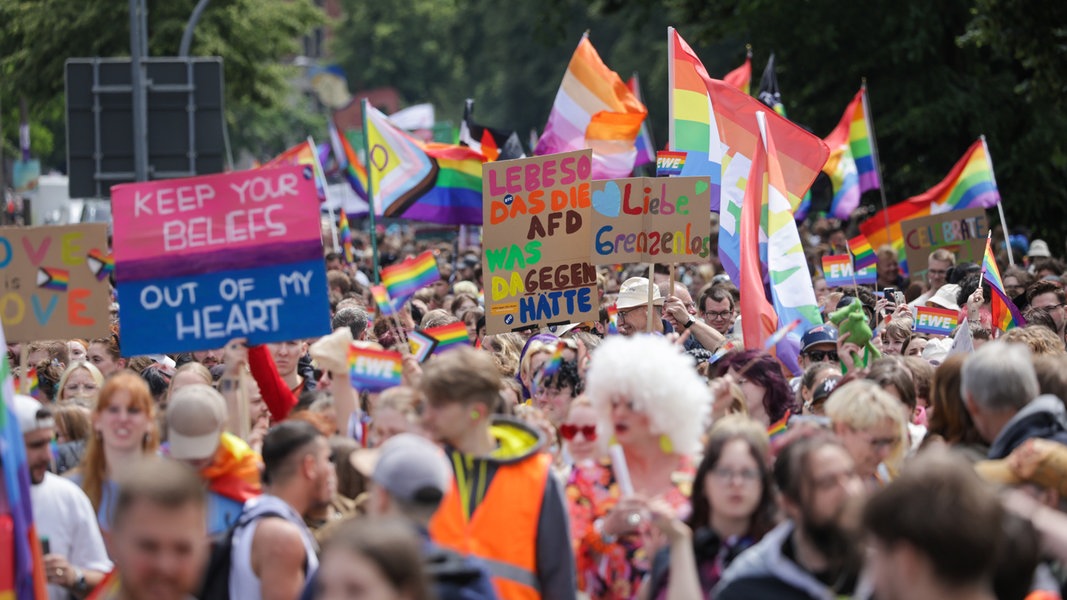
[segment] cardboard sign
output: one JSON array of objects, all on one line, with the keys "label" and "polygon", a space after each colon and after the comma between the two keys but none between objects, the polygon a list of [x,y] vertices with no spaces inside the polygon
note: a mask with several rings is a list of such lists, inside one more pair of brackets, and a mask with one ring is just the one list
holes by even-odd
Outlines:
[{"label": "cardboard sign", "polygon": [[289,166],[210,176],[115,186],[112,190],[116,275],[122,327],[122,350],[125,355],[203,350],[221,347],[231,338],[247,337],[252,345],[329,334],[329,309],[319,219],[319,206],[311,167]]},{"label": "cardboard sign", "polygon": [[628,262],[653,262],[663,264],[693,262],[705,262],[711,252],[710,229],[710,183],[708,177],[674,177],[670,178],[633,178],[592,182],[591,222],[594,235],[591,255],[593,264],[610,264]]},{"label": "cardboard sign", "polygon": [[916,308],[916,317],[914,326],[914,330],[919,333],[947,336],[952,334],[958,323],[958,312],[953,310],[940,308],[920,306]]},{"label": "cardboard sign", "polygon": [[680,175],[685,165],[687,154],[686,152],[660,151],[657,154],[657,177],[663,177],[676,176]]},{"label": "cardboard sign", "polygon": [[912,277],[924,275],[928,267],[929,254],[940,248],[945,248],[956,254],[957,262],[973,262],[981,265],[989,224],[985,211],[982,207],[953,211],[937,215],[903,221],[901,226],[908,268]]},{"label": "cardboard sign", "polygon": [[0,294],[0,314],[7,340],[13,342],[28,342],[38,340],[79,338],[90,339],[106,336],[109,332],[109,316],[110,294],[108,278],[113,270],[113,262],[107,248],[107,226],[103,224],[83,224],[63,226],[0,228],[0,274],[3,284]]},{"label": "cardboard sign", "polygon": [[493,162],[483,164],[483,268],[486,290],[486,331],[492,334],[537,327],[597,320],[599,314],[596,268],[589,262],[592,231],[590,222],[592,153],[590,149],[533,158]]}]

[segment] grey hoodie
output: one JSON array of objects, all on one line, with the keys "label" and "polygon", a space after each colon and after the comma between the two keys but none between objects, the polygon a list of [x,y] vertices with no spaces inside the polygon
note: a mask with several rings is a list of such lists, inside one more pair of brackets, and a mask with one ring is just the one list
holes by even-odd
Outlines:
[{"label": "grey hoodie", "polygon": [[1025,406],[1005,425],[991,445],[988,454],[988,459],[999,459],[1007,457],[1013,450],[1028,439],[1035,438],[1050,439],[1067,445],[1067,411],[1062,400],[1053,395],[1045,394],[1037,397]]}]

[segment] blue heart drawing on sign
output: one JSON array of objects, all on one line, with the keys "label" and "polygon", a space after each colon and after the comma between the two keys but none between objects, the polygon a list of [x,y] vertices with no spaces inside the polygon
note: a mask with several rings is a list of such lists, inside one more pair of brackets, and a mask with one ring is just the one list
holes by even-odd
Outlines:
[{"label": "blue heart drawing on sign", "polygon": [[592,206],[598,213],[606,217],[612,218],[616,218],[620,215],[621,201],[621,192],[617,184],[613,181],[608,181],[602,191],[593,191],[592,196]]}]

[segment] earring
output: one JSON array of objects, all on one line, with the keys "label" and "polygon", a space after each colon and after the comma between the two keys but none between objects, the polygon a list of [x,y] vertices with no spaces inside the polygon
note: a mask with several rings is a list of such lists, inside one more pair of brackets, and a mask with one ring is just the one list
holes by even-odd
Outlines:
[{"label": "earring", "polygon": [[480,412],[476,410],[472,410],[471,413],[471,420],[478,420],[481,416]]},{"label": "earring", "polygon": [[659,445],[662,452],[669,455],[674,453],[673,445],[668,435],[662,434],[659,439]]}]

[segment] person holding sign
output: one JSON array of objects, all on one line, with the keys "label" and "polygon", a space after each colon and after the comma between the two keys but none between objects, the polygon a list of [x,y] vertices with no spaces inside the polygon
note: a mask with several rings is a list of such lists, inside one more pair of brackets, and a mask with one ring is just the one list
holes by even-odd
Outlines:
[{"label": "person holding sign", "polygon": [[[676,332],[668,320],[664,318],[665,300],[661,295],[659,287],[652,283],[651,296],[649,292],[649,279],[641,277],[634,277],[622,282],[616,304],[618,315],[618,330],[622,336],[631,336],[648,331],[655,334],[666,335]],[[672,311],[672,318],[679,322],[683,330],[689,330],[697,326],[702,335],[711,345],[711,351],[719,347],[724,338],[704,323],[692,317],[679,299],[673,297],[669,307]],[[683,342],[686,351],[704,347],[692,334]],[[650,329],[648,319],[649,298],[651,298],[653,319]]]},{"label": "person holding sign", "polygon": [[574,530],[581,533],[576,542],[580,589],[593,598],[634,598],[650,566],[643,554],[651,552],[646,535],[651,529],[649,503],[666,503],[673,517],[684,518],[690,513],[689,497],[695,471],[694,458],[699,448],[706,418],[710,410],[707,387],[677,346],[658,336],[610,337],[594,352],[588,375],[586,392],[598,414],[598,430],[618,443],[610,447],[611,465],[598,464],[599,471],[583,469],[574,470],[567,485]]}]

